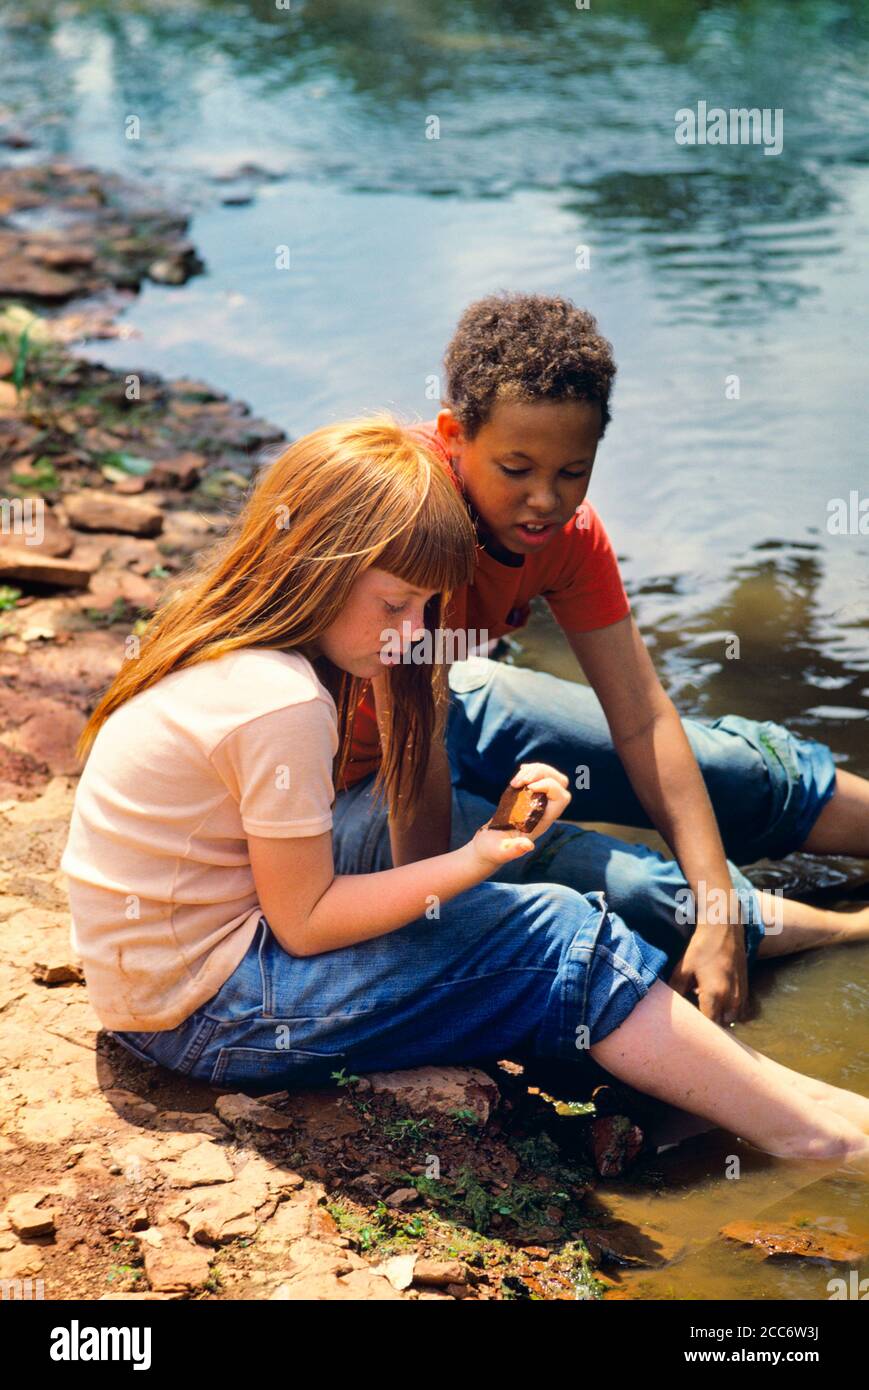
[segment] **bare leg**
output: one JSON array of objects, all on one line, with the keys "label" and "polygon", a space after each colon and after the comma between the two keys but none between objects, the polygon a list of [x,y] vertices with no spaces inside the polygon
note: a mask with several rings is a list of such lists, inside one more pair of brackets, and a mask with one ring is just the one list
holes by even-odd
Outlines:
[{"label": "bare leg", "polygon": [[817,947],[869,941],[869,907],[850,912],[824,910],[791,899],[779,898],[768,892],[760,891],[761,912],[767,931],[758,948],[758,958],[765,958],[793,953]]},{"label": "bare leg", "polygon": [[752,1057],[761,1068],[778,1076],[783,1084],[795,1086],[814,1099],[828,1106],[857,1126],[864,1134],[869,1134],[869,1098],[797,1072],[760,1053],[738,1038],[734,1038],[738,1045]]},{"label": "bare leg", "polygon": [[869,859],[869,781],[840,769],[836,773],[836,791],[823,809],[801,849],[807,852],[819,854],[842,854]]},{"label": "bare leg", "polygon": [[590,1049],[590,1056],[610,1073],[635,1088],[709,1120],[742,1137],[768,1153],[783,1158],[854,1162],[869,1169],[869,1140],[856,1125],[764,1067],[724,1029],[704,1017],[698,1010],[659,979],[619,1027]]}]

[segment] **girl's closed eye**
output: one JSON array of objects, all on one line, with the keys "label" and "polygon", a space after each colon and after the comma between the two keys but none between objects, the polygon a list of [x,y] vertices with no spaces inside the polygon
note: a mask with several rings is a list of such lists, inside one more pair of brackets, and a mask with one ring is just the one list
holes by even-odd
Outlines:
[{"label": "girl's closed eye", "polygon": [[384,600],[384,605],[387,612],[393,615],[395,615],[403,611],[406,606],[406,602],[396,606],[391,604]]}]

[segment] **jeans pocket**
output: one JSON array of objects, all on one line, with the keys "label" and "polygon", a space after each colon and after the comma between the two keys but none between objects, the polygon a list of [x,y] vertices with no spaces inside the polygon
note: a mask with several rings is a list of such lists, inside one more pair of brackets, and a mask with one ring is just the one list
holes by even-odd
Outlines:
[{"label": "jeans pocket", "polygon": [[109,1030],[111,1036],[115,1039],[127,1050],[141,1060],[153,1065],[157,1065],[156,1061],[146,1050],[156,1037],[160,1036],[159,1031],[145,1032],[121,1032]]},{"label": "jeans pocket", "polygon": [[209,1081],[211,1086],[263,1086],[269,1089],[325,1085],[330,1081],[332,1072],[341,1070],[346,1064],[346,1055],[341,1053],[329,1054],[296,1049],[284,1050],[246,1046],[225,1046],[220,1048],[210,1074]]}]

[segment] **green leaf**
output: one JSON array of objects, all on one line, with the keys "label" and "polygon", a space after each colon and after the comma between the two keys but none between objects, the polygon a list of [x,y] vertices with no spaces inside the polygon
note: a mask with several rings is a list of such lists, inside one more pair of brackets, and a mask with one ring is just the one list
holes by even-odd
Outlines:
[{"label": "green leaf", "polygon": [[6,585],[0,585],[0,610],[10,610],[14,608],[18,600],[22,594],[22,590]]},{"label": "green leaf", "polygon": [[154,466],[154,461],[141,457],[117,451],[104,454],[102,460],[102,468],[109,467],[120,469],[127,475],[143,476],[151,472]]}]

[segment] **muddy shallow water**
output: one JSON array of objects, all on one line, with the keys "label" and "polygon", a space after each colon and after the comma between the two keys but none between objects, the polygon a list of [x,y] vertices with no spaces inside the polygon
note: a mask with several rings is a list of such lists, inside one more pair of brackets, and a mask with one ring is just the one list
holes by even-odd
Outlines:
[{"label": "muddy shallow water", "polygon": [[[569,294],[595,311],[620,363],[612,425],[600,450],[591,491],[619,553],[636,615],[667,686],[683,713],[772,718],[831,744],[841,765],[869,777],[869,515],[861,533],[859,503],[868,496],[864,351],[869,194],[869,95],[860,79],[869,57],[869,15],[862,4],[750,0],[738,5],[667,0],[600,1],[587,13],[553,0],[500,4],[490,0],[298,0],[287,13],[265,4],[26,0],[0,17],[6,107],[38,146],[9,153],[18,161],[58,152],[152,182],[193,213],[190,234],[208,269],[179,288],[148,284],[124,320],[138,336],[82,349],[94,361],[204,377],[294,434],[359,409],[389,405],[411,416],[434,413],[442,349],[465,302],[500,286]],[[869,946],[805,954],[764,967],[756,989],[757,1015],[739,1035],[784,1062],[869,1095]],[[612,1184],[613,1211],[676,1241],[782,1195],[781,1166],[758,1163],[737,1182],[720,1176],[733,1141],[705,1135],[663,1155],[664,1194]],[[796,1260],[761,1261],[749,1251],[714,1238],[669,1267],[624,1276],[633,1296],[826,1299],[833,1268]],[[701,101],[782,108],[785,136],[780,156],[751,147],[678,147],[673,138],[674,111]],[[760,868],[764,883],[853,906],[869,864],[802,857]],[[857,1233],[866,1214],[865,1186],[844,1177],[822,1180],[772,1210]],[[577,669],[553,621],[539,611],[512,657],[575,679]],[[275,270],[275,246],[289,247],[289,271]],[[839,498],[849,518],[843,530],[830,523]],[[590,271],[576,268],[577,246],[590,247]],[[440,119],[440,140],[424,138],[429,117]],[[126,138],[129,115],[140,117],[140,138]]]}]

